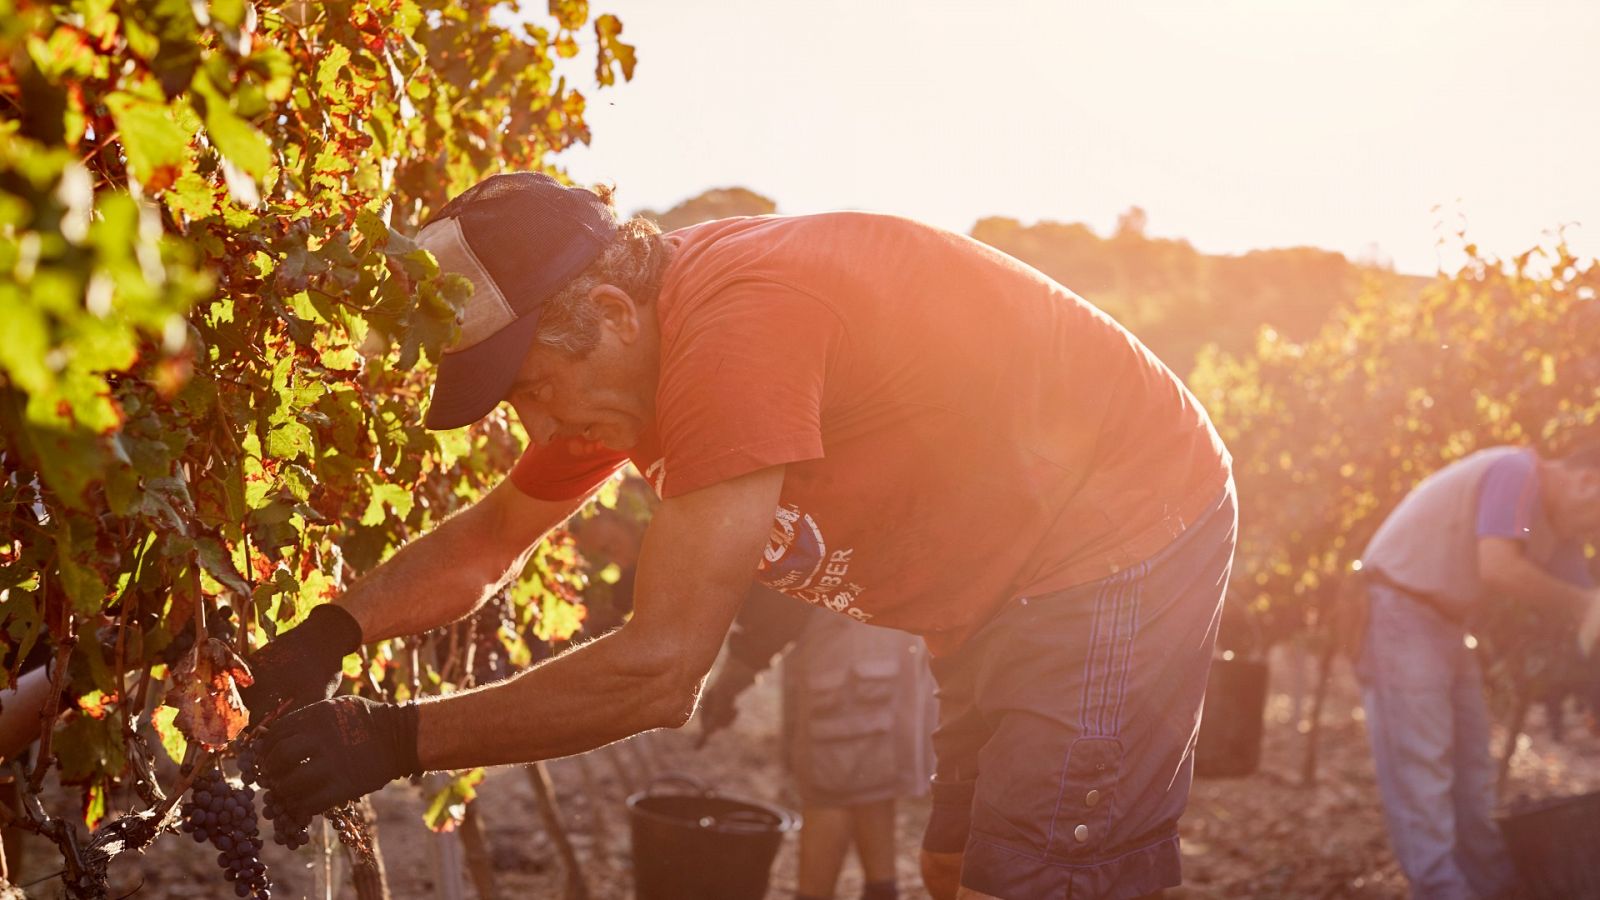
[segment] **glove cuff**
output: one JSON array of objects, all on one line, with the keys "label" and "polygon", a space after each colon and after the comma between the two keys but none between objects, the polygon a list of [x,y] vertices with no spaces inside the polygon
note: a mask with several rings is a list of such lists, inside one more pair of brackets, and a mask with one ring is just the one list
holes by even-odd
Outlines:
[{"label": "glove cuff", "polygon": [[731,653],[724,661],[721,668],[711,683],[720,690],[727,691],[736,696],[755,684],[759,677],[766,667],[761,665],[753,664]]},{"label": "glove cuff", "polygon": [[420,714],[419,707],[415,701],[408,701],[404,703],[385,707],[384,713],[391,731],[391,735],[397,754],[396,760],[399,766],[404,769],[397,777],[410,777],[423,774],[424,770],[420,762],[418,746],[418,738]]},{"label": "glove cuff", "polygon": [[359,623],[348,611],[332,603],[328,603],[313,608],[304,621],[295,631],[304,631],[307,639],[320,655],[337,662],[345,656],[358,650],[362,644],[362,633]]}]

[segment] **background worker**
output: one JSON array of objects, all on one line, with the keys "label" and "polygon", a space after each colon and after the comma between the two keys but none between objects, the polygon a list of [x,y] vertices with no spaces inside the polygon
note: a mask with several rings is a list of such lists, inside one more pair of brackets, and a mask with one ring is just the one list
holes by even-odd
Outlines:
[{"label": "background worker", "polygon": [[801,803],[797,900],[832,899],[848,851],[855,846],[863,873],[862,900],[894,900],[897,896],[897,798],[925,795],[932,770],[931,734],[937,715],[923,641],[905,633],[862,624],[803,605],[764,588],[755,589],[745,603],[728,638],[726,656],[703,695],[698,717],[702,729],[700,743],[736,720],[736,699],[782,654],[783,755]]},{"label": "background worker", "polygon": [[1586,622],[1582,650],[1592,648],[1600,599],[1588,576],[1583,544],[1600,536],[1600,445],[1588,445],[1562,458],[1545,458],[1529,447],[1496,447],[1473,453],[1423,480],[1385,520],[1362,553],[1362,570],[1371,599],[1358,671],[1363,681],[1363,701],[1391,843],[1416,897],[1445,899],[1498,897],[1512,889],[1513,871],[1492,813],[1495,802],[1495,771],[1489,750],[1489,721],[1479,663],[1466,639],[1470,619],[1482,604],[1496,598],[1541,607],[1551,615]]}]

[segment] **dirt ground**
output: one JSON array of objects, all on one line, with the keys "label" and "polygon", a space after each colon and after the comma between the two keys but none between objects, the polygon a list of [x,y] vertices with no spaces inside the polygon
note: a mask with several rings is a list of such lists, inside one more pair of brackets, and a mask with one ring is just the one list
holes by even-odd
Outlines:
[{"label": "dirt ground", "polygon": [[[1292,657],[1276,656],[1261,771],[1245,779],[1197,780],[1182,830],[1186,887],[1174,894],[1190,898],[1401,898],[1406,886],[1388,848],[1355,686],[1341,663],[1331,692],[1321,745],[1320,779],[1310,789],[1298,785],[1305,738],[1295,717],[1297,685],[1310,681]],[[583,767],[578,760],[559,760],[549,767],[593,898],[622,898],[631,894],[625,794],[668,772],[688,773],[724,793],[795,806],[796,800],[779,765],[777,695],[773,678],[746,694],[738,723],[698,752],[692,747],[695,730],[655,734],[591,754],[587,764],[599,796],[586,789]],[[480,790],[479,811],[499,898],[563,898],[564,871],[554,845],[542,827],[527,771],[515,768],[492,771]],[[458,836],[432,834],[421,824],[422,791],[408,785],[392,785],[378,795],[379,835],[392,892],[396,898],[476,897],[464,874],[457,893],[447,889],[448,872],[464,872]],[[1508,797],[1543,797],[1600,789],[1600,741],[1574,718],[1564,743],[1555,743],[1537,710],[1513,763]],[[158,900],[233,896],[214,865],[215,852],[176,835],[162,840],[145,857],[120,861],[114,867],[116,895]],[[294,853],[270,844],[265,854],[280,898],[351,898],[340,852],[325,856],[316,841]],[[903,801],[899,817],[902,896],[923,898],[915,851],[928,810],[925,798]],[[29,837],[17,879],[32,897],[59,898],[59,881],[48,877],[60,867],[51,847]],[[795,888],[796,839],[786,838],[772,868],[770,898],[791,897]],[[854,859],[847,862],[837,896],[843,900],[859,897],[861,878]],[[332,861],[334,890],[327,894],[324,860]],[[60,794],[63,812],[75,801]]]}]

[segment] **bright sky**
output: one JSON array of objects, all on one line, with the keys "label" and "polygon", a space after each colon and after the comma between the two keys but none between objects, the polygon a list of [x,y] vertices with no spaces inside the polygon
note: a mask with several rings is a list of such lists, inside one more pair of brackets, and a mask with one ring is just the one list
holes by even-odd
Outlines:
[{"label": "bright sky", "polygon": [[1185,238],[1209,253],[1307,244],[1391,261],[1404,272],[1434,272],[1439,234],[1465,222],[1471,240],[1503,255],[1522,251],[1560,224],[1583,223],[1568,236],[1585,255],[1600,255],[1600,8],[1595,0],[1193,0],[1093,2],[1074,0],[806,0],[592,0],[594,11],[618,13],[641,61],[632,84],[589,93],[594,145],[565,154],[563,162],[579,182],[614,181],[622,207],[665,209],[710,187],[742,185],[776,199],[782,213],[861,208],[907,215],[962,232],[986,215],[1085,222],[1104,235],[1127,206],[1144,206],[1152,234]]}]

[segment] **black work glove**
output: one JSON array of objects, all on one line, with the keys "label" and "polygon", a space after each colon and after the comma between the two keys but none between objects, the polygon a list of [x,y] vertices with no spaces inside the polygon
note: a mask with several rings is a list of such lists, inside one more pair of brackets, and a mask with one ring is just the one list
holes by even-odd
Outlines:
[{"label": "black work glove", "polygon": [[422,773],[417,751],[418,711],[415,704],[385,704],[348,694],[306,706],[271,724],[261,739],[260,764],[264,786],[272,793],[277,805],[293,815],[309,817],[384,787],[390,780]]},{"label": "black work glove", "polygon": [[701,727],[701,732],[695,744],[696,749],[702,748],[713,734],[731,725],[737,718],[737,697],[754,683],[759,674],[758,670],[736,658],[729,656],[716,676],[702,693],[697,714]]},{"label": "black work glove", "polygon": [[313,609],[302,623],[264,646],[247,659],[254,682],[240,692],[254,722],[275,711],[287,699],[290,711],[332,697],[340,682],[343,657],[359,648],[362,642],[361,627],[345,609],[332,604],[324,604]]}]

